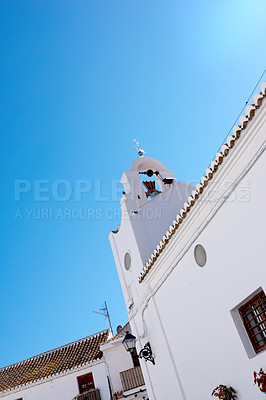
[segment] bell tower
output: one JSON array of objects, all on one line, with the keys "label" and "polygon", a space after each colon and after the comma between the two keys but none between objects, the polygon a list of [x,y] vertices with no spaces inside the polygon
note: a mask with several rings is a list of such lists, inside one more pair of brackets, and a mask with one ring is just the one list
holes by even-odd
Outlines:
[{"label": "bell tower", "polygon": [[110,233],[109,237],[124,296],[128,309],[132,307],[140,293],[140,286],[138,283],[138,275],[146,262],[163,237],[175,217],[183,206],[194,187],[182,182],[176,182],[173,171],[168,171],[162,163],[154,158],[143,156],[144,151],[139,151],[140,157],[133,162],[129,171],[123,173],[121,181],[125,190],[121,199],[121,222],[117,230]]}]

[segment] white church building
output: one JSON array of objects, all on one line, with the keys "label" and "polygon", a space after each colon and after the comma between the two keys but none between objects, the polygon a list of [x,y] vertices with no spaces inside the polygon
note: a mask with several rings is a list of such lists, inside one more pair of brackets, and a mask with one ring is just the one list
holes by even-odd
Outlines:
[{"label": "white church building", "polygon": [[0,369],[0,400],[115,400],[120,399],[135,400],[205,400],[213,398],[212,391],[220,384],[234,388],[238,400],[253,400],[262,398],[266,395],[253,382],[253,371],[266,370],[266,266],[264,250],[265,240],[266,156],[266,83],[262,83],[260,92],[254,96],[254,104],[247,106],[245,115],[240,118],[239,122],[199,182],[195,187],[181,182],[159,161],[150,157],[145,157],[142,150],[138,148],[140,157],[134,161],[129,171],[124,173],[121,181],[124,187],[121,203],[121,223],[117,230],[110,233],[109,237],[127,308],[130,326],[119,327],[117,335],[113,337],[109,329],[103,331]]},{"label": "white church building", "polygon": [[254,96],[254,104],[247,106],[246,115],[242,116],[225,143],[195,188],[177,180],[159,160],[144,156],[140,149],[140,158],[134,161],[129,171],[124,173],[121,181],[124,187],[124,193],[121,200],[121,223],[117,230],[110,233],[109,237],[127,308],[132,332],[136,338],[137,351],[141,353],[146,350],[146,362],[141,358],[142,369],[150,400],[210,400],[213,389],[221,384],[234,388],[239,400],[261,399],[265,396],[253,382],[253,371],[266,370],[266,265],[264,247],[266,243],[265,224],[266,209],[265,205],[266,191],[265,179],[266,169],[265,141],[266,137],[266,83],[262,83],[260,92]]}]

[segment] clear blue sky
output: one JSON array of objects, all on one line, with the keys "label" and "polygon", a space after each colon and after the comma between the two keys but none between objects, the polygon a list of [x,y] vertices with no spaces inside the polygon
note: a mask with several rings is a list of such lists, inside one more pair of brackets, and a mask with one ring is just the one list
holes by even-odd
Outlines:
[{"label": "clear blue sky", "polygon": [[[119,225],[119,217],[111,215],[112,210],[119,210],[119,201],[112,194],[112,183],[120,179],[124,170],[128,170],[136,155],[131,140],[136,137],[148,155],[160,159],[170,170],[174,170],[178,181],[195,182],[200,178],[217,150],[265,67],[265,1],[229,0],[217,1],[93,0],[0,0],[1,90],[1,169],[1,225],[0,236],[1,256],[0,289],[1,315],[0,366],[7,365],[106,328],[106,319],[91,312],[102,307],[105,299],[108,303],[114,327],[127,322],[126,311],[108,239],[108,233]],[[92,215],[87,219],[62,219],[54,217],[60,209],[89,209]],[[72,189],[72,196],[64,202],[57,201],[51,189],[58,187],[58,197],[66,195],[60,180],[66,180]],[[73,186],[80,180],[88,180],[92,185],[91,192],[82,194],[80,201]],[[16,200],[15,183],[24,180],[32,188]],[[39,209],[48,209],[53,215],[47,219],[37,219]],[[26,210],[35,210],[35,217],[27,217]],[[22,214],[22,218],[15,218],[18,208]],[[99,199],[99,184],[102,195],[109,199]],[[37,184],[43,187],[41,195]]]}]

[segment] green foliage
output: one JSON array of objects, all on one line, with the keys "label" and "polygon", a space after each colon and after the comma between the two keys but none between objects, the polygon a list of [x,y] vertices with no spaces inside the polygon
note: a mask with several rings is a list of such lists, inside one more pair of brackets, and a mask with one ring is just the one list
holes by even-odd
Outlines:
[{"label": "green foliage", "polygon": [[227,386],[221,384],[215,388],[212,393],[212,396],[217,397],[220,399],[227,400],[232,400],[237,399],[236,392],[230,385],[229,389]]}]

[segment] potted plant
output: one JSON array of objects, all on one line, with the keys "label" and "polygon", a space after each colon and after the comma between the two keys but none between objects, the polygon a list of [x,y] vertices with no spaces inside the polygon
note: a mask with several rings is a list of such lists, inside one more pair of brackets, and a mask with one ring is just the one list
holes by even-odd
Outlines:
[{"label": "potted plant", "polygon": [[219,399],[228,400],[232,400],[237,399],[236,392],[231,386],[229,388],[225,385],[220,384],[220,385],[215,388],[212,393],[212,396],[218,397]]},{"label": "potted plant", "polygon": [[120,392],[116,392],[113,396],[113,400],[115,400],[120,399],[124,397],[122,391]]},{"label": "potted plant", "polygon": [[260,390],[266,394],[266,376],[265,372],[261,368],[259,372],[254,371],[254,384],[257,384]]}]

